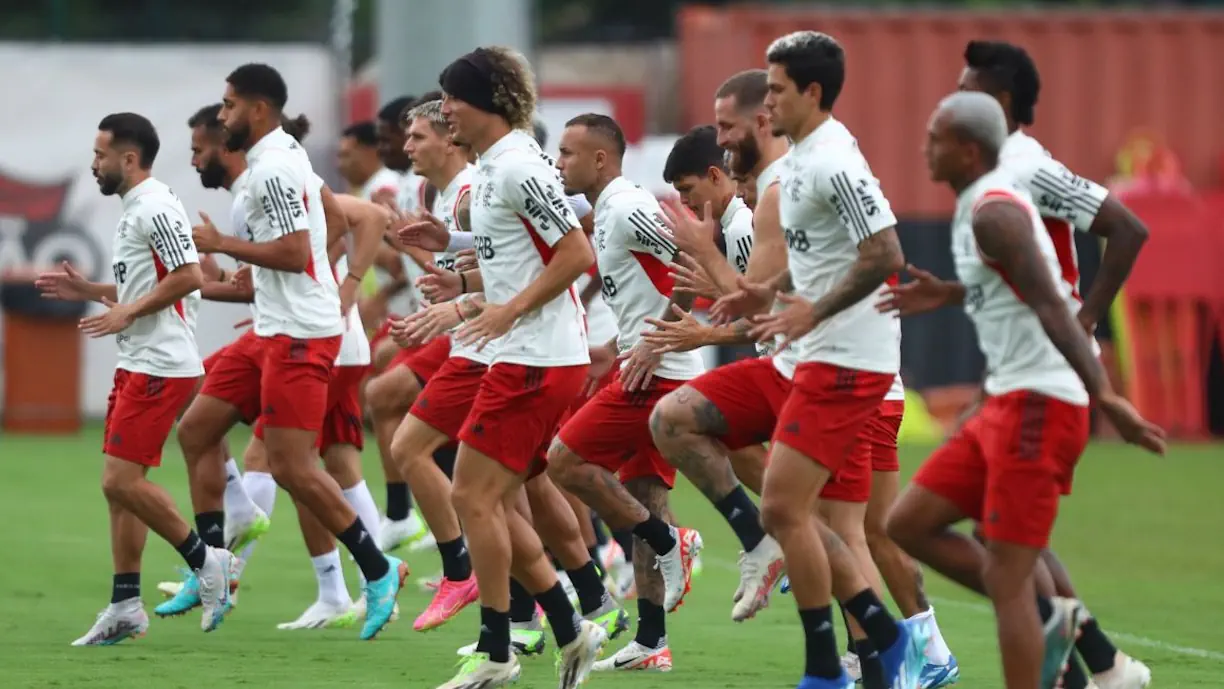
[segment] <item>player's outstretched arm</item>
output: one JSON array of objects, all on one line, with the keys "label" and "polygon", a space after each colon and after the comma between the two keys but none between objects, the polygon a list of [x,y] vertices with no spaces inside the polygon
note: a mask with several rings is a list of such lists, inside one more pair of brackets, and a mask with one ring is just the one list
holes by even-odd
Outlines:
[{"label": "player's outstretched arm", "polygon": [[[553,245],[554,254],[538,277],[521,292],[511,299],[506,305],[517,318],[537,310],[561,294],[573,284],[575,280],[595,263],[594,254],[589,241],[578,227],[573,227]],[[469,282],[469,289],[473,289]]]},{"label": "player's outstretched arm", "polygon": [[775,182],[767,188],[759,200],[753,215],[753,247],[749,258],[745,276],[749,282],[766,283],[786,269],[788,265],[786,240],[781,224],[779,209],[779,200],[780,186]]},{"label": "player's outstretched arm", "polygon": [[327,243],[329,247],[350,233],[349,219],[340,204],[336,196],[328,186],[324,184],[321,191],[322,204],[327,228]]},{"label": "player's outstretched arm", "polygon": [[905,266],[905,259],[894,227],[889,227],[870,235],[858,244],[858,255],[849,272],[823,297],[813,305],[816,323],[820,323],[865,299]]},{"label": "player's outstretched arm", "polygon": [[200,289],[203,284],[203,275],[197,262],[183,264],[174,269],[158,282],[154,289],[131,304],[130,308],[134,317],[138,318],[155,313],[169,307],[193,292]]},{"label": "player's outstretched arm", "polygon": [[1015,203],[1007,200],[997,200],[979,206],[974,215],[973,228],[976,241],[984,258],[996,265],[1007,276],[1020,298],[1037,315],[1046,334],[1084,383],[1091,397],[1096,399],[1109,392],[1108,378],[1095,354],[1089,337],[1078,324],[1058,290],[1055,281],[1040,252],[1033,234],[1032,220],[1027,210]]},{"label": "player's outstretched arm", "polygon": [[353,280],[360,284],[363,277],[373,265],[375,258],[383,244],[382,240],[384,233],[390,222],[390,214],[385,208],[377,204],[349,195],[336,195],[335,199],[345,218],[345,224],[353,241],[347,252],[348,260],[348,276],[341,276],[341,280]]},{"label": "player's outstretched arm", "polygon": [[1090,332],[1100,320],[1106,317],[1113,302],[1129,275],[1149,234],[1148,227],[1111,193],[1103,202],[1090,228],[1090,232],[1107,239],[1099,270],[1091,287],[1086,295],[1078,316],[1080,323]]}]

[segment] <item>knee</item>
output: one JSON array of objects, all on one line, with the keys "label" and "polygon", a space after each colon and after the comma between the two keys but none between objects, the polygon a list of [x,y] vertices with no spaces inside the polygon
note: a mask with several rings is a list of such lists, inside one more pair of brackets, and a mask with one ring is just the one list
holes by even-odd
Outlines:
[{"label": "knee", "polygon": [[177,422],[176,434],[177,440],[184,455],[185,460],[192,461],[207,450],[210,444],[203,424],[189,411]]},{"label": "knee", "polygon": [[407,424],[402,424],[392,438],[389,449],[392,457],[397,465],[405,469],[409,468],[413,463],[412,443],[408,434],[402,432]]},{"label": "knee", "polygon": [[687,419],[691,416],[684,413],[685,408],[683,402],[678,401],[677,394],[679,390],[668,394],[661,399],[652,410],[649,421],[649,425],[656,447],[663,447],[674,442],[679,435],[690,430],[691,424],[687,423]]},{"label": "knee", "polygon": [[109,503],[123,504],[127,502],[127,498],[130,494],[133,482],[131,477],[127,476],[120,472],[104,471],[101,483],[102,492]]},{"label": "knee", "polygon": [[403,408],[405,399],[410,400],[414,398],[418,387],[414,376],[399,376],[387,372],[370,381],[367,390],[367,399],[372,415],[384,417],[399,413]]},{"label": "knee", "polygon": [[579,462],[577,456],[558,438],[554,439],[547,453],[547,473],[550,479],[560,486],[572,486],[575,471]]},{"label": "knee", "polygon": [[892,542],[887,533],[886,518],[881,518],[869,514],[865,521],[863,531],[866,544],[869,550],[874,554],[878,552],[882,552],[890,546]]},{"label": "knee", "polygon": [[492,498],[482,498],[478,493],[462,483],[456,483],[453,487],[451,493],[451,502],[456,514],[464,523],[469,523],[475,520],[480,520],[493,509],[493,504],[496,500]]}]

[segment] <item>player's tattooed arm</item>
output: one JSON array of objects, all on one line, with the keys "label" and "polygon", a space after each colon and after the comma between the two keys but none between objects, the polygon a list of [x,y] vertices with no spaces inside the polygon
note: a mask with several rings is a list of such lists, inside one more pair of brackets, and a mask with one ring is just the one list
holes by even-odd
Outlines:
[{"label": "player's tattooed arm", "polygon": [[1085,297],[1077,318],[1086,331],[1091,332],[1099,321],[1106,317],[1113,302],[1130,273],[1149,234],[1147,226],[1110,193],[1103,202],[1090,228],[1093,234],[1107,238],[1098,273]]},{"label": "player's tattooed arm", "polygon": [[780,292],[789,293],[793,292],[795,288],[790,270],[788,268],[779,273],[770,283],[773,288]]},{"label": "player's tattooed arm", "polygon": [[868,297],[890,277],[905,267],[904,257],[895,228],[887,228],[873,234],[858,244],[858,257],[848,273],[824,296],[813,305],[816,323],[823,322]]},{"label": "player's tattooed arm", "polygon": [[973,229],[976,241],[984,257],[1000,266],[1023,302],[1037,315],[1046,334],[1084,383],[1093,399],[1109,391],[1108,379],[1093,350],[1091,341],[1068,308],[1040,252],[1033,236],[1032,221],[1027,211],[1017,204],[1007,201],[995,201],[978,207],[973,220]]},{"label": "player's tattooed arm", "polygon": [[477,293],[464,296],[455,301],[459,308],[462,319],[466,321],[476,317],[482,313],[486,303],[483,293]]},{"label": "player's tattooed arm", "polygon": [[455,212],[455,218],[459,230],[463,232],[471,232],[471,195],[470,190],[463,193],[458,201]]}]

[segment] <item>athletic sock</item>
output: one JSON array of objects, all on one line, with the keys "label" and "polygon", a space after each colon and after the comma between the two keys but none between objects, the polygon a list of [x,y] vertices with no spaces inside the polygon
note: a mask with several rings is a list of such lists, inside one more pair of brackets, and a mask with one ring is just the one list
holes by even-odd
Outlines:
[{"label": "athletic sock", "polygon": [[225,548],[224,529],[224,522],[225,516],[223,511],[215,511],[195,514],[196,532],[206,545],[216,548]]},{"label": "athletic sock", "polygon": [[645,541],[659,556],[668,553],[677,545],[676,538],[673,534],[672,528],[658,517],[650,516],[644,521],[634,526],[632,530],[633,534]]},{"label": "athletic sock", "polygon": [[536,610],[536,602],[534,598],[513,576],[510,581],[510,609],[509,614],[511,623],[529,623],[534,619]]},{"label": "athletic sock", "polygon": [[748,496],[742,485],[737,485],[733,491],[722,499],[716,502],[715,506],[729,524],[741,543],[745,552],[752,552],[766,536],[760,521],[759,511],[756,505]]},{"label": "athletic sock", "polygon": [[805,636],[805,674],[816,678],[833,679],[841,677],[843,672],[837,650],[836,634],[832,620],[832,607],[827,606],[820,608],[798,610]]},{"label": "athletic sock", "polygon": [[637,602],[638,614],[638,629],[635,637],[635,641],[646,648],[657,649],[666,634],[665,620],[666,614],[662,606],[651,602],[645,598],[639,597]]},{"label": "athletic sock", "polygon": [[499,612],[488,607],[480,606],[481,626],[476,651],[488,654],[490,660],[494,662],[503,663],[509,662],[510,652],[510,616],[508,612]]},{"label": "athletic sock", "polygon": [[566,570],[569,578],[579,598],[582,616],[588,615],[599,609],[608,601],[609,597],[607,592],[603,585],[602,580],[593,560],[589,560],[583,567],[573,570]]},{"label": "athletic sock", "polygon": [[328,553],[310,558],[316,575],[320,601],[339,606],[351,603],[344,577],[341,560],[338,549],[334,549]]},{"label": "athletic sock", "polygon": [[889,689],[877,649],[870,640],[865,639],[854,642],[855,652],[859,660],[860,668],[861,682],[863,689]]},{"label": "athletic sock", "polygon": [[874,591],[868,588],[844,603],[844,609],[850,613],[878,651],[888,651],[900,637],[898,625]]},{"label": "athletic sock", "polygon": [[621,547],[627,563],[632,563],[634,550],[633,545],[633,532],[630,530],[614,530],[610,532],[612,537]]},{"label": "athletic sock", "polygon": [[576,640],[579,632],[580,624],[580,619],[574,609],[561,584],[558,582],[550,589],[534,596],[545,612],[559,648],[566,646]]},{"label": "athletic sock", "polygon": [[1090,617],[1080,628],[1081,634],[1075,645],[1076,649],[1090,672],[1098,674],[1110,671],[1114,667],[1117,656],[1117,649],[1103,632],[1095,619]]},{"label": "athletic sock", "polygon": [[410,507],[410,493],[406,482],[386,482],[386,517],[392,521],[399,521],[407,518]]},{"label": "athletic sock", "polygon": [[379,549],[374,539],[370,533],[363,525],[358,517],[350,526],[337,536],[353,557],[367,581],[373,582],[382,579],[389,572],[389,562]]},{"label": "athletic sock", "polygon": [[140,572],[132,573],[118,573],[113,575],[112,593],[111,604],[116,604],[131,599],[140,597]]},{"label": "athletic sock", "polygon": [[438,542],[437,546],[441,556],[443,568],[443,575],[446,579],[456,582],[467,580],[472,574],[469,552],[462,537],[452,541]]},{"label": "athletic sock", "polygon": [[207,553],[207,545],[203,542],[195,531],[190,531],[186,539],[181,543],[176,546],[176,549],[183,558],[190,569],[194,571],[198,571],[204,566]]}]

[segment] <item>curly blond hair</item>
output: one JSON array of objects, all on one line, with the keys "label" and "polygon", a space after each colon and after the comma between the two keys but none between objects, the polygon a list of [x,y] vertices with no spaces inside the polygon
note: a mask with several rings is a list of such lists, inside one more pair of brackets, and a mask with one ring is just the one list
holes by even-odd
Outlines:
[{"label": "curly blond hair", "polygon": [[518,51],[504,46],[494,46],[484,49],[492,67],[493,102],[505,114],[511,128],[532,131],[537,99],[535,76],[529,63],[524,55]]}]

